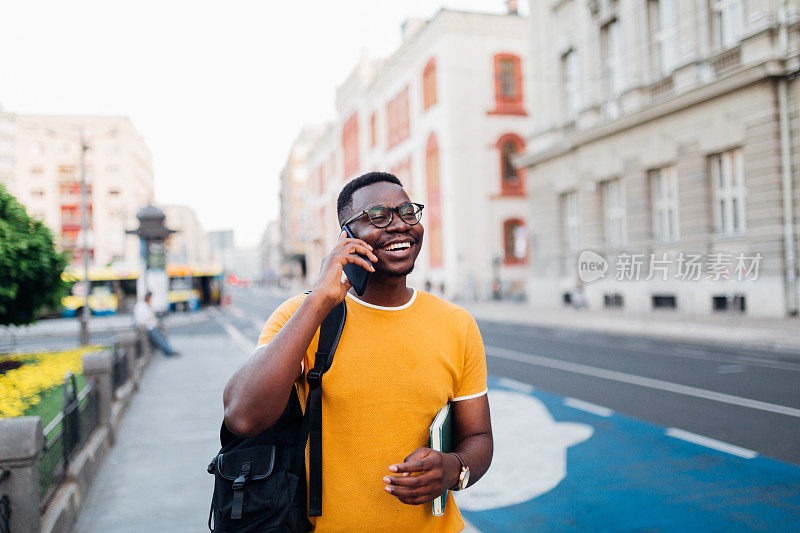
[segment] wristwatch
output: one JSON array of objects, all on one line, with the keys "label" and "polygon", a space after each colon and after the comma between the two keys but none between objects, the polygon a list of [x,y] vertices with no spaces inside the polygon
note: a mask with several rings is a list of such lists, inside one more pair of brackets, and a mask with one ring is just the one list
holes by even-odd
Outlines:
[{"label": "wristwatch", "polygon": [[450,490],[458,491],[463,489],[467,487],[469,480],[470,470],[458,453],[454,452],[449,452],[456,457],[461,465],[461,470],[459,475],[458,480],[454,486]]}]

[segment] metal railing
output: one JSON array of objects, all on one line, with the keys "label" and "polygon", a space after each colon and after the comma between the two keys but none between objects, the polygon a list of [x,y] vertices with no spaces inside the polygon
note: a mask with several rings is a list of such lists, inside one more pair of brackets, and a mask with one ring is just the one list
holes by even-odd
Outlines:
[{"label": "metal railing", "polygon": [[0,533],[10,533],[11,506],[8,494],[8,487],[7,480],[10,475],[10,470],[2,470],[0,473]]},{"label": "metal railing", "polygon": [[119,346],[119,343],[115,343],[113,349],[114,357],[113,361],[112,378],[113,389],[115,390],[124,384],[125,384],[128,379],[128,372],[127,357],[130,356],[127,348]]},{"label": "metal railing", "polygon": [[63,409],[44,430],[44,446],[39,455],[39,499],[40,511],[44,511],[52,499],[58,487],[64,478],[70,461],[97,425],[99,420],[99,405],[98,394],[93,383],[89,383],[78,394],[75,376],[69,371],[65,377],[64,384]]}]

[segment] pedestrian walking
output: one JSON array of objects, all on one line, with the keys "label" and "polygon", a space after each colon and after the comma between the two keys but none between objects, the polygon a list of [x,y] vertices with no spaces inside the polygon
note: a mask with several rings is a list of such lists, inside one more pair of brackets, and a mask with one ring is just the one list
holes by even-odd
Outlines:
[{"label": "pedestrian walking", "polygon": [[138,301],[134,307],[134,318],[136,325],[145,328],[151,341],[163,352],[165,356],[178,356],[179,352],[175,351],[169,343],[164,332],[160,329],[156,315],[150,303],[152,296],[152,292],[148,291],[143,301]]},{"label": "pedestrian walking", "polygon": [[[423,243],[422,205],[411,202],[399,179],[389,173],[372,172],[352,180],[342,189],[337,204],[339,223],[350,230],[352,238],[343,230],[333,250],[324,258],[318,279],[309,294],[287,299],[266,321],[253,356],[231,378],[224,391],[225,425],[237,435],[254,436],[275,424],[295,386],[303,405],[308,394],[307,374],[314,366],[320,323],[342,300],[346,302],[347,316],[332,365],[323,379],[322,442],[322,515],[310,518],[317,531],[460,531],[465,525],[451,493],[442,516],[433,516],[431,501],[449,490],[460,490],[474,483],[488,470],[493,451],[484,347],[476,322],[463,308],[406,285]],[[453,433],[452,454],[429,449],[429,428],[439,409],[452,401]],[[343,272],[345,265],[359,265],[370,273],[366,287],[359,296]]]}]

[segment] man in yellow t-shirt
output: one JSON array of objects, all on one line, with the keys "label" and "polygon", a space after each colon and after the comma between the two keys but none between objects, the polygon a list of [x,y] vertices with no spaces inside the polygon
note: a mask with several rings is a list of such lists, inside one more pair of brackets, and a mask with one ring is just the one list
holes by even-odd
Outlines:
[{"label": "man in yellow t-shirt", "polygon": [[[430,502],[447,489],[460,490],[480,478],[490,465],[493,447],[487,395],[484,347],[475,321],[462,308],[405,285],[421,248],[424,230],[420,222],[422,205],[411,203],[399,180],[391,174],[371,172],[353,180],[342,189],[337,205],[340,224],[347,225],[355,238],[342,234],[334,250],[325,257],[318,280],[310,294],[287,299],[270,317],[261,334],[255,354],[231,377],[224,394],[226,426],[239,435],[256,435],[273,424],[283,411],[294,383],[304,406],[308,391],[305,376],[314,363],[320,325],[327,312],[346,299],[347,318],[332,365],[323,378],[322,475],[323,485],[322,516],[312,520],[317,531],[460,531],[464,524],[453,498],[449,496],[443,517],[432,516]],[[452,400],[454,454],[429,450],[429,427],[439,409]],[[363,295],[357,296],[342,271],[348,262],[363,266],[372,273]],[[356,254],[368,257],[371,264]]]}]

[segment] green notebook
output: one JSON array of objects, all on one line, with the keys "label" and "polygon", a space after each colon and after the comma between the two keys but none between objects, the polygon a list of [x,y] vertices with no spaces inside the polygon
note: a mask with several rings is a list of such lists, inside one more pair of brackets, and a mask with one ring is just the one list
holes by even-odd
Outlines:
[{"label": "green notebook", "polygon": [[[448,403],[438,412],[430,427],[430,448],[437,451],[446,452],[452,451],[452,426],[451,403]],[[433,516],[442,516],[444,513],[445,506],[449,490],[445,490],[443,494],[432,501]]]}]

